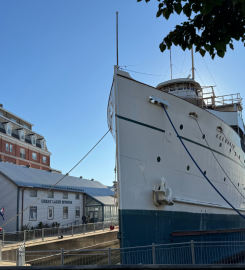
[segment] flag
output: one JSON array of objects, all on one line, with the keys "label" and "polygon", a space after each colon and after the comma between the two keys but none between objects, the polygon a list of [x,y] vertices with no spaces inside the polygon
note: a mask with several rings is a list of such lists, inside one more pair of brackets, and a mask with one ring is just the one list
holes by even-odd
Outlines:
[{"label": "flag", "polygon": [[4,211],[4,205],[0,210],[0,216],[2,216],[3,220],[5,220]]}]

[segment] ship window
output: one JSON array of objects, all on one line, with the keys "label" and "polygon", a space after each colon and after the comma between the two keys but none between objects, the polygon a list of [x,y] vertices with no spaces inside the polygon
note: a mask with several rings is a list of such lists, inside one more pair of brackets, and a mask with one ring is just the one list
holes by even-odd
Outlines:
[{"label": "ship window", "polygon": [[226,177],[224,177],[224,181],[226,181]]},{"label": "ship window", "polygon": [[158,155],[157,160],[159,163],[161,160],[161,159]]},{"label": "ship window", "polygon": [[218,134],[217,133],[216,138],[218,138]]},{"label": "ship window", "polygon": [[204,175],[206,175],[206,171],[204,171]]},{"label": "ship window", "polygon": [[219,145],[221,148],[222,144],[222,143],[220,143]]},{"label": "ship window", "polygon": [[230,151],[231,153],[231,148]]},{"label": "ship window", "polygon": [[224,141],[224,138],[222,138],[222,141]]},{"label": "ship window", "polygon": [[203,134],[202,138],[205,139],[205,134]]},{"label": "ship window", "polygon": [[239,182],[238,185],[239,187]]},{"label": "ship window", "polygon": [[187,170],[191,169],[190,168],[189,164],[187,167]]},{"label": "ship window", "polygon": [[239,154],[239,158],[240,160],[240,156]]},{"label": "ship window", "polygon": [[180,127],[181,131],[183,129],[183,125],[181,123]]}]

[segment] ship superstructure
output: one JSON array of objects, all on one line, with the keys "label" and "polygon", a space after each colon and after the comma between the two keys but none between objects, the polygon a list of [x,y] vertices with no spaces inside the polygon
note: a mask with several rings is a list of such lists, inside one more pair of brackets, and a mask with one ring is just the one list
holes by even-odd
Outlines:
[{"label": "ship superstructure", "polygon": [[[108,104],[108,124],[116,143],[117,171],[117,196],[119,207],[119,234],[121,242],[121,247],[176,242],[193,239],[198,237],[202,239],[222,239],[240,232],[245,228],[245,220],[235,212],[227,202],[215,191],[214,186],[229,203],[233,205],[241,214],[245,214],[245,167],[244,126],[242,118],[242,100],[239,94],[235,94],[224,96],[216,96],[212,87],[206,88],[202,87],[193,79],[188,78],[171,80],[160,84],[155,88],[137,81],[130,77],[128,73],[120,70],[115,65],[114,76]],[[202,173],[197,168],[181,143],[180,137],[195,161],[201,169]],[[205,176],[209,179],[212,185],[206,180]]]}]

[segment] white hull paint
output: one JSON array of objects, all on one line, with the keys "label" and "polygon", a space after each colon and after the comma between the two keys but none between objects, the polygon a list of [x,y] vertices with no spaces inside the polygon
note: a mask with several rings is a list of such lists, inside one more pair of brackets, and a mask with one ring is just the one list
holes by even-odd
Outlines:
[{"label": "white hull paint", "polygon": [[[233,206],[245,214],[245,199],[238,193],[237,188],[245,197],[244,165],[245,155],[241,147],[239,136],[232,128],[216,116],[206,110],[196,106],[176,96],[160,91],[155,88],[133,80],[127,73],[115,69],[114,79],[108,104],[108,124],[116,141],[117,150],[118,198],[119,210],[143,210],[199,213],[233,215],[238,215],[218,194],[202,175],[189,156],[176,135],[162,107],[156,105],[149,102],[149,96],[153,96],[167,101],[171,105],[166,109],[177,131],[182,138],[184,143],[196,162],[219,191]],[[164,205],[156,206],[153,201],[153,190],[156,183],[164,177],[173,192],[174,205]],[[236,187],[233,186],[220,167],[202,136],[195,119],[189,116],[189,112],[195,112],[198,116],[198,122],[215,156]],[[222,133],[217,131],[217,127],[222,127],[224,134],[231,144],[225,143],[225,139]],[[160,162],[156,161],[158,157],[162,158]],[[184,129],[179,129],[182,124]],[[190,169],[186,170],[189,165]]]}]

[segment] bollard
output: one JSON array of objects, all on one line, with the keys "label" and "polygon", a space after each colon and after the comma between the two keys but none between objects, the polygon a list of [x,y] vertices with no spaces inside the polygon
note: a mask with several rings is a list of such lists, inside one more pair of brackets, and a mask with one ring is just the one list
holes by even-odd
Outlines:
[{"label": "bollard", "polygon": [[72,237],[73,235],[73,224],[72,226]]},{"label": "bollard", "polygon": [[64,250],[65,249],[61,248],[61,266],[64,266]]},{"label": "bollard", "polygon": [[156,244],[152,243],[152,264],[154,264],[155,266],[156,262],[155,251],[155,245]]},{"label": "bollard", "polygon": [[42,228],[42,241],[44,241],[44,228]]},{"label": "bollard", "polygon": [[108,248],[108,265],[111,265],[111,248]]},{"label": "bollard", "polygon": [[194,244],[193,240],[191,240],[191,248],[192,260],[192,264],[195,264],[195,257]]},{"label": "bollard", "polygon": [[26,242],[26,230],[24,230],[24,242]]}]

